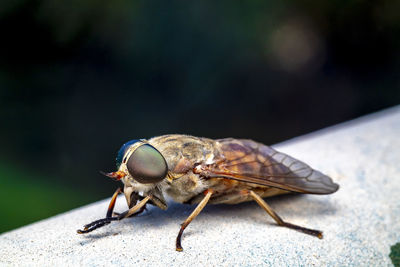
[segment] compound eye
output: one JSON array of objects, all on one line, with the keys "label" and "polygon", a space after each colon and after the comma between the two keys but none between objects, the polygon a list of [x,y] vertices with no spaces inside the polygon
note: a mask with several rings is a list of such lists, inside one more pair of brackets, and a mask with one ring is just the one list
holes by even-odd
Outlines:
[{"label": "compound eye", "polygon": [[159,151],[152,146],[148,144],[144,144],[136,149],[131,155],[128,160],[126,165],[130,174],[137,182],[145,184],[156,183],[164,179],[167,173],[167,164],[164,158]]},{"label": "compound eye", "polygon": [[139,141],[140,140],[131,140],[122,145],[118,152],[116,160],[117,169],[119,169],[120,166],[122,162],[124,156],[126,152],[129,148],[132,145]]}]

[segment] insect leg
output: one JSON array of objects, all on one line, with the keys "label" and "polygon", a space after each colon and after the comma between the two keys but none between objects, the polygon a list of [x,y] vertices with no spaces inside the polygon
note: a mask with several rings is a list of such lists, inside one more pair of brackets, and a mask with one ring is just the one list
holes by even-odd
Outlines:
[{"label": "insect leg", "polygon": [[122,191],[120,190],[122,189],[118,188],[113,195],[109,204],[109,205],[106,215],[107,218],[112,217],[113,212],[115,205],[118,194]]},{"label": "insect leg", "polygon": [[[129,216],[129,218],[132,217],[134,217],[142,213],[147,209],[145,204],[142,208],[135,213]],[[122,213],[117,212],[113,212],[114,217],[115,216],[118,216]]]},{"label": "insect leg", "polygon": [[182,251],[183,249],[181,245],[181,239],[183,232],[193,219],[197,217],[197,216],[202,210],[206,205],[210,198],[213,192],[211,191],[213,190],[207,190],[206,193],[205,197],[204,197],[195,209],[189,216],[182,224],[180,230],[176,239],[176,250],[178,251]]},{"label": "insect leg", "polygon": [[[107,222],[104,218],[103,220],[102,218],[103,222],[99,222],[102,220],[98,220],[87,225],[85,225],[85,229],[83,230],[78,230],[78,233],[84,233],[89,232],[94,230],[95,229],[110,223],[112,219],[109,219]],[[110,201],[108,209],[107,208],[106,218],[111,218],[113,214],[113,212],[118,194],[122,191],[120,190],[122,189],[118,188],[113,195]],[[97,227],[92,229],[89,231],[88,230],[87,228],[96,224],[97,224]]]},{"label": "insect leg", "polygon": [[108,217],[101,219],[95,221],[86,225],[85,225],[83,230],[77,230],[77,233],[81,234],[90,232],[96,229],[108,224],[112,221],[121,220],[134,214],[143,207],[144,207],[147,202],[151,199],[151,195],[147,196],[135,206],[124,212],[115,217]]},{"label": "insect leg", "polygon": [[249,193],[258,204],[276,221],[278,225],[287,227],[310,235],[315,236],[321,239],[323,238],[322,232],[318,230],[309,229],[301,226],[296,225],[283,221],[269,205],[258,195],[253,191],[249,191]]},{"label": "insect leg", "polygon": [[[138,194],[136,194],[134,199],[131,199],[131,201],[129,207],[130,208],[131,208],[136,205],[136,203],[141,201],[146,197],[141,196]],[[150,199],[142,208],[135,213],[129,216],[129,217],[133,217],[138,215],[145,211],[146,209],[146,205],[148,204],[152,204],[152,200]],[[112,216],[119,216],[121,213],[116,212],[112,212]]]}]

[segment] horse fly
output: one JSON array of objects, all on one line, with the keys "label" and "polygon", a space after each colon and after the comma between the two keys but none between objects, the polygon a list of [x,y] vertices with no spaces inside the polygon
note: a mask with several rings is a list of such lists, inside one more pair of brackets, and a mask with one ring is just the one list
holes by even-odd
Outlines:
[{"label": "horse fly", "polygon": [[208,204],[217,204],[221,203],[232,204],[254,200],[280,225],[317,237],[322,239],[322,232],[286,222],[267,204],[263,198],[292,192],[310,194],[331,194],[338,190],[339,186],[333,182],[331,178],[311,168],[304,163],[263,144],[251,140],[227,138],[215,140],[185,135],[166,135],[144,140],[132,140],[124,144],[120,149],[116,159],[118,171],[104,174],[116,180],[122,181],[124,185],[123,191],[129,209],[122,213],[113,213],[116,198],[122,189],[117,189],[111,199],[105,218],[95,221],[84,226],[84,230],[77,230],[81,234],[88,233],[111,222],[137,215],[145,210],[147,204],[151,204],[164,210],[168,208],[163,194],[169,195],[174,201],[187,204],[197,204],[196,208],[182,224],[176,239],[176,251],[182,251],[181,240],[183,232],[190,223],[202,210]]}]

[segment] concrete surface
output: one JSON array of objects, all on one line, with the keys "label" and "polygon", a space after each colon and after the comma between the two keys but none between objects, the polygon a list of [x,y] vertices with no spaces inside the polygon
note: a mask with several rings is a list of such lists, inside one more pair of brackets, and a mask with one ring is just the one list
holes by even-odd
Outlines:
[{"label": "concrete surface", "polygon": [[[76,230],[85,224],[104,216],[108,205],[108,199],[5,233],[0,236],[0,265],[108,265],[196,266],[200,265],[217,266],[273,265],[280,266],[319,265],[326,266],[390,266],[390,246],[400,241],[400,106],[390,109],[279,144],[276,148],[306,162],[315,168],[331,176],[341,187],[337,193],[325,196],[289,195],[267,199],[271,206],[287,221],[325,231],[323,240],[277,226],[255,202],[232,205],[207,206],[186,230],[183,239],[184,252],[175,252],[175,240],[180,224],[195,207],[171,203],[168,210],[164,211],[151,207],[149,212],[139,217],[116,222],[87,235],[76,235]],[[125,209],[124,199],[120,196],[116,210],[121,211]],[[111,195],[116,188],[110,188]]]}]

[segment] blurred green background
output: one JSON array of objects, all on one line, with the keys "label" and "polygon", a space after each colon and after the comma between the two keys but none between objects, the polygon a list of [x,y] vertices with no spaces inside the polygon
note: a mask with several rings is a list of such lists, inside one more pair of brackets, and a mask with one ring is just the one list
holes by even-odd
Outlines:
[{"label": "blurred green background", "polygon": [[0,5],[0,196],[1,232],[110,196],[119,184],[99,174],[98,170],[115,171],[115,156],[120,146],[129,139],[146,138],[168,133],[183,133],[212,138],[233,137],[254,139],[269,145],[400,103],[400,15],[400,2],[395,0],[371,1],[354,0],[340,1],[277,0],[257,1],[100,1],[2,0]]}]

